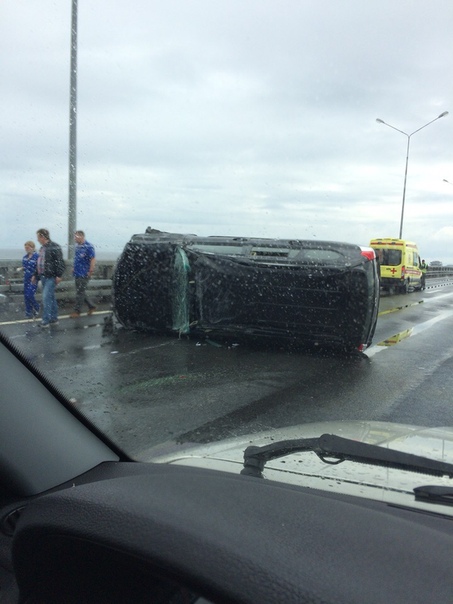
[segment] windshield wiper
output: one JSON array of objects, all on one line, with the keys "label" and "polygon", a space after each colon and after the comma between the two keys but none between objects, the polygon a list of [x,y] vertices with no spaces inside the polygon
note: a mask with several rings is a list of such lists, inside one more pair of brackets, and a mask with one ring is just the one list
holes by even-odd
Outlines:
[{"label": "windshield wiper", "polygon": [[371,444],[361,442],[329,434],[324,434],[319,437],[281,441],[260,447],[254,446],[247,447],[244,452],[244,464],[241,474],[263,478],[262,472],[267,461],[299,452],[312,451],[324,462],[335,465],[347,460],[366,464],[415,472],[437,476],[444,476],[453,477],[453,464],[443,462]]},{"label": "windshield wiper", "polygon": [[453,506],[453,487],[433,485],[427,485],[414,488],[413,491],[414,492],[416,501],[423,501],[427,503],[435,503]]}]

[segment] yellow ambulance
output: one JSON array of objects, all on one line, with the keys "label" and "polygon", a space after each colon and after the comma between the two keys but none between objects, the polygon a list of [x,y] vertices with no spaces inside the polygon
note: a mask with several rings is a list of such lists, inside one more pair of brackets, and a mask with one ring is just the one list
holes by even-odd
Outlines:
[{"label": "yellow ambulance", "polygon": [[421,262],[417,246],[414,242],[399,239],[389,238],[379,238],[371,240],[370,245],[375,251],[378,263],[380,267],[380,284],[383,289],[405,294],[409,291],[418,290],[422,290],[422,271],[420,266]]}]

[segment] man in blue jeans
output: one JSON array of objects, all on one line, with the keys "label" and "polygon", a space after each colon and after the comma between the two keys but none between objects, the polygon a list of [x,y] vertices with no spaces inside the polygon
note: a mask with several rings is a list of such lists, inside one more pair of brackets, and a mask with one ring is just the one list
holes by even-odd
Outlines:
[{"label": "man in blue jeans", "polygon": [[61,247],[56,243],[51,241],[49,231],[45,228],[37,230],[37,237],[38,241],[41,245],[37,262],[35,275],[32,278],[32,284],[41,280],[42,288],[42,320],[40,324],[41,328],[47,328],[52,324],[54,325],[58,323],[58,308],[55,293],[55,287],[60,282],[65,269],[65,265]]},{"label": "man in blue jeans", "polygon": [[87,296],[86,291],[89,281],[94,271],[95,265],[95,247],[85,239],[85,234],[82,230],[75,231],[74,239],[76,244],[75,248],[73,274],[75,279],[76,293],[76,298],[74,310],[69,317],[74,318],[80,317],[80,313],[83,305],[86,304],[88,307],[88,315],[92,314],[96,308]]}]

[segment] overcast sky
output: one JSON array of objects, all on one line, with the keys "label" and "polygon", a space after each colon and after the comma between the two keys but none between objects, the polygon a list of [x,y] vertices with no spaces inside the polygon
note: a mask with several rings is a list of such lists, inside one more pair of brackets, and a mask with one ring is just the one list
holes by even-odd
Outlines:
[{"label": "overcast sky", "polygon": [[[367,245],[372,237],[399,237],[407,136],[375,121],[377,117],[410,135],[445,111],[452,112],[411,136],[403,236],[418,243],[423,258],[453,263],[453,2],[449,0],[309,0],[78,0],[78,125],[77,224],[101,252],[120,251],[132,234],[143,232],[148,225],[163,230],[210,235],[231,235],[338,240]],[[19,247],[41,227],[49,227],[53,240],[67,244],[71,0],[0,0],[0,138],[0,201],[2,232],[0,248]]]}]

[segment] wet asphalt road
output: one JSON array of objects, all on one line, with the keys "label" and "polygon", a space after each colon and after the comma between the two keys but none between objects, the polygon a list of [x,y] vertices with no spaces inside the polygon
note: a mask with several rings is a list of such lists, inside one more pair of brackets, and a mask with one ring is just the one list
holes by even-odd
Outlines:
[{"label": "wet asphalt road", "polygon": [[72,320],[62,308],[58,327],[43,331],[34,323],[21,321],[15,316],[0,316],[1,328],[38,368],[44,371],[73,402],[75,407],[87,416],[129,453],[139,458],[145,458],[170,446],[210,442],[231,436],[302,423],[329,420],[382,420],[429,426],[453,426],[453,284],[403,296],[386,296],[381,298],[379,319],[373,346],[362,356],[348,357],[289,350],[275,346],[262,347],[209,342],[171,336],[159,336],[128,331],[116,325],[113,331],[105,328],[104,320],[111,314],[107,306],[99,307],[94,315]]}]

